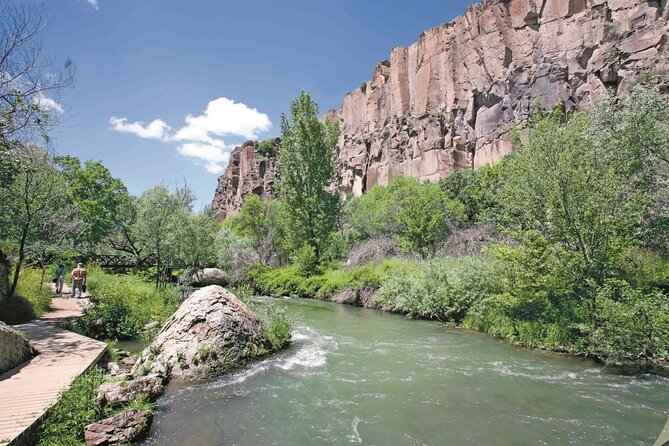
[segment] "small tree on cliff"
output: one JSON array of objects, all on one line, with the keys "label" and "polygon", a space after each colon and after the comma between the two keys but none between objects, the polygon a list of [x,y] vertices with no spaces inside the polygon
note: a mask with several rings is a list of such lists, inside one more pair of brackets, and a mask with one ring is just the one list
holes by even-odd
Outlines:
[{"label": "small tree on cliff", "polygon": [[282,114],[282,142],[278,157],[277,165],[280,177],[278,190],[280,197],[288,251],[293,252],[307,246],[313,249],[317,260],[321,258],[330,236],[337,228],[340,215],[340,198],[337,192],[330,190],[335,180],[334,148],[339,134],[338,124],[334,123],[321,123],[317,117],[318,107],[307,92],[303,92],[291,102],[291,120]]}]

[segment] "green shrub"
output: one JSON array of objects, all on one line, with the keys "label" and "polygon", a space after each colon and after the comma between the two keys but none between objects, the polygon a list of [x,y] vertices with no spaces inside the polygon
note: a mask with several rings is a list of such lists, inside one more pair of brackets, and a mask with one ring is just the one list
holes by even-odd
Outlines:
[{"label": "green shrub", "polygon": [[474,257],[440,258],[420,263],[417,268],[390,276],[383,283],[374,298],[374,302],[384,308],[409,315],[457,323],[461,322],[468,311],[475,303],[498,292],[501,286],[499,265],[492,259],[481,256]]},{"label": "green shrub", "polygon": [[637,360],[652,361],[669,359],[669,297],[657,290],[644,291],[632,287],[624,281],[610,281],[600,291],[597,298],[598,302],[597,314],[598,324],[592,338],[591,352],[611,364],[624,364]]},{"label": "green shrub", "polygon": [[40,430],[40,437],[39,446],[81,446],[84,442],[83,434],[85,426],[101,419],[107,415],[97,400],[97,390],[104,380],[104,373],[100,368],[95,368],[76,379],[69,388],[61,393],[55,405],[50,408]]},{"label": "green shrub", "polygon": [[453,229],[465,218],[465,208],[459,201],[450,199],[437,184],[421,183],[416,179],[399,176],[393,179],[387,187],[375,186],[367,193],[348,202],[344,210],[344,233],[349,242],[355,244],[365,240],[391,236],[405,251],[425,257],[434,254],[439,244],[444,242]]},{"label": "green shrub", "polygon": [[316,256],[316,252],[314,247],[310,245],[305,245],[295,252],[292,257],[293,266],[297,269],[298,274],[304,277],[307,277],[315,273],[318,265],[318,260]]},{"label": "green shrub", "polygon": [[307,277],[301,274],[298,267],[294,265],[282,268],[274,269],[259,265],[254,266],[249,275],[250,282],[258,293],[269,295],[284,296],[291,296],[323,299],[347,288],[359,289],[364,286],[378,288],[386,278],[403,270],[415,268],[415,261],[400,259],[388,259],[383,261],[370,263],[354,267],[345,267],[325,270]]},{"label": "green shrub", "polygon": [[260,315],[263,319],[263,340],[270,350],[277,351],[283,348],[289,341],[291,337],[293,329],[293,323],[287,316],[283,308],[272,304],[265,307],[265,311]]},{"label": "green shrub", "polygon": [[275,153],[276,145],[276,140],[274,139],[265,139],[267,140],[260,141],[258,145],[258,153],[266,156],[268,155],[272,155]]}]

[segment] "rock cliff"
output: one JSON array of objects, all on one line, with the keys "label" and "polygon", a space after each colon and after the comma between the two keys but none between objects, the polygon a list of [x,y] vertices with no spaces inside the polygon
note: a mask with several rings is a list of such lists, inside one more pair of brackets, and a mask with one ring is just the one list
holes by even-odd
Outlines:
[{"label": "rock cliff", "polygon": [[235,148],[231,154],[230,160],[224,174],[218,178],[218,184],[212,205],[216,219],[221,220],[227,216],[236,214],[243,204],[245,197],[253,193],[264,199],[274,198],[273,184],[276,177],[276,151],[260,154],[258,143],[253,141],[248,141],[240,147]]},{"label": "rock cliff", "polygon": [[[337,148],[337,166],[341,190],[359,194],[376,184],[386,184],[398,174],[435,181],[459,170],[475,168],[497,161],[512,150],[509,131],[532,115],[537,98],[547,110],[562,102],[567,111],[589,107],[610,91],[623,94],[639,74],[669,69],[667,54],[669,35],[667,0],[485,0],[470,7],[465,14],[451,22],[426,31],[416,43],[407,48],[393,48],[389,61],[383,61],[374,69],[371,81],[345,97],[341,109],[329,112],[327,118],[340,122],[341,132]],[[226,173],[219,181],[219,191],[228,194],[215,199],[231,209],[241,201],[240,195],[253,188],[255,183],[231,189],[220,186],[235,175]],[[231,172],[239,171],[238,162],[228,167]],[[267,182],[263,179],[261,192],[267,195]]]}]

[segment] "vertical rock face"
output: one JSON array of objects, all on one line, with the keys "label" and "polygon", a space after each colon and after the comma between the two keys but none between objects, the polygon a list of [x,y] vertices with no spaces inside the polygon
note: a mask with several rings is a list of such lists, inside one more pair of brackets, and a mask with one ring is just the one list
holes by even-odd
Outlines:
[{"label": "vertical rock face", "polygon": [[[376,184],[386,185],[394,176],[403,175],[434,181],[459,170],[475,168],[495,162],[512,150],[509,131],[533,114],[535,100],[539,99],[544,108],[549,109],[561,102],[568,111],[590,107],[609,90],[622,95],[640,73],[669,69],[667,55],[669,36],[667,0],[484,0],[450,23],[426,31],[416,43],[407,48],[393,48],[389,60],[377,65],[369,82],[344,98],[341,109],[329,112],[326,118],[340,122],[341,132],[337,148],[337,170],[342,191],[360,194]],[[243,156],[234,155],[228,171],[219,181],[221,212],[228,213],[240,204],[245,193],[263,183],[262,193],[268,197],[266,172],[240,174]],[[229,185],[235,178],[251,180],[242,187]]]},{"label": "vertical rock face", "polygon": [[218,178],[218,184],[212,205],[216,219],[221,220],[238,212],[247,196],[255,194],[264,199],[274,198],[273,184],[276,177],[276,157],[275,153],[260,154],[258,150],[258,142],[248,141],[240,147],[235,148],[231,154],[230,160],[224,174]]},{"label": "vertical rock face", "polygon": [[333,114],[340,122],[341,134],[338,144],[338,167],[342,189],[359,194],[376,184],[387,184],[392,177],[400,174],[434,181],[458,170],[474,168],[497,161],[512,150],[509,130],[532,115],[535,100],[540,99],[544,108],[551,109],[560,101],[568,111],[589,107],[610,89],[619,94],[625,91],[639,73],[668,68],[666,53],[668,36],[666,1],[630,0],[488,0],[469,8],[465,15],[450,23],[426,31],[414,46],[392,49],[389,61],[380,62],[365,86],[346,96],[341,109]]}]

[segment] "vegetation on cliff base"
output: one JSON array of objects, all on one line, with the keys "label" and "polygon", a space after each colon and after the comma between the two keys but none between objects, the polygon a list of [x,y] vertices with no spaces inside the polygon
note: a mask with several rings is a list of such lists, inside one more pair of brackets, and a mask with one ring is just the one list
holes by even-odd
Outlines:
[{"label": "vegetation on cliff base", "polygon": [[[302,250],[292,257],[292,264],[278,269],[261,266],[250,268],[247,279],[260,293],[325,298],[347,288],[357,289],[364,283],[376,288],[375,304],[393,311],[460,324],[520,345],[552,349],[596,357],[615,364],[643,361],[658,363],[669,359],[669,251],[669,106],[656,89],[637,87],[619,105],[609,98],[590,111],[566,116],[558,106],[552,113],[540,112],[524,127],[515,131],[515,153],[496,165],[452,175],[436,185],[398,177],[386,187],[376,186],[361,197],[348,199],[343,209],[340,230],[329,238],[340,242],[329,261]],[[277,235],[298,230],[299,220],[281,220],[259,224]],[[470,256],[472,247],[486,246],[478,255]],[[336,261],[349,258],[350,267]],[[254,227],[249,220],[243,226]]]}]

